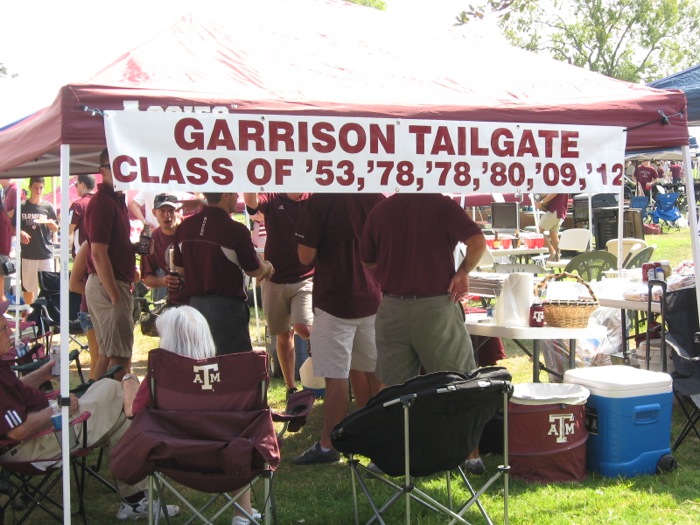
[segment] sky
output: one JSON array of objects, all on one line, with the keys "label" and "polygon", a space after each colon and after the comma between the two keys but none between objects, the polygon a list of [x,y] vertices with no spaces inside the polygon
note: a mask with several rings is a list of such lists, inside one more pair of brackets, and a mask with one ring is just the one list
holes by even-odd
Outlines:
[{"label": "sky", "polygon": [[[0,127],[51,104],[62,85],[87,79],[130,49],[171,24],[183,14],[193,10],[193,5],[204,8],[216,4],[221,0],[123,0],[117,3],[82,0],[68,0],[61,2],[46,0],[6,1],[0,2],[0,18],[3,22],[0,34],[0,60],[10,72],[19,75],[14,79],[0,79]],[[407,23],[449,28],[453,24],[455,16],[468,5],[469,0],[386,0],[388,14],[399,17]],[[256,1],[252,0],[226,0],[231,2]]]},{"label": "sky", "polygon": [[[90,77],[115,60],[122,54],[170,25],[183,14],[192,11],[193,4],[200,8],[217,5],[220,0],[121,0],[118,4],[89,0],[67,0],[63,2],[52,0],[0,1],[0,18],[3,22],[0,34],[0,60],[17,79],[0,79],[0,128],[52,103],[60,87],[71,82],[80,82]],[[470,0],[386,0],[388,14],[410,27],[451,28],[456,15],[470,4]],[[692,128],[690,133],[700,137],[700,128]],[[232,2],[257,1],[253,0],[226,0]]]}]

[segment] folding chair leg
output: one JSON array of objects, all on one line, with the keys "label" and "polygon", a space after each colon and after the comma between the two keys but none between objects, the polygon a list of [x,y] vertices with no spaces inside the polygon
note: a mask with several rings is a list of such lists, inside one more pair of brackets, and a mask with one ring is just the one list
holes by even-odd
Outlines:
[{"label": "folding chair leg", "polygon": [[676,397],[680,406],[686,417],[686,422],[684,426],[673,444],[672,450],[675,451],[691,431],[691,430],[695,432],[696,436],[700,439],[700,430],[698,430],[698,423],[700,423],[700,408],[696,407],[690,401],[686,401],[683,397],[676,393]]}]

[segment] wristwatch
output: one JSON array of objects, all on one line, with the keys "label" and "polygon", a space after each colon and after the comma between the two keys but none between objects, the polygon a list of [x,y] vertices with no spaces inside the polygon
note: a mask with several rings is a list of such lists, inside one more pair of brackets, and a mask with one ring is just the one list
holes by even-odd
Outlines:
[{"label": "wristwatch", "polygon": [[125,374],[121,380],[121,383],[123,383],[127,380],[134,380],[138,383],[140,382],[138,376],[137,376],[133,374]]}]

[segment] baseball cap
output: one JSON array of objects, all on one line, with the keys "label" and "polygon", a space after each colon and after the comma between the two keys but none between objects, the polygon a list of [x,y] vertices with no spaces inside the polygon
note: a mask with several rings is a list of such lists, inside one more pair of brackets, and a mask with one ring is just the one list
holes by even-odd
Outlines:
[{"label": "baseball cap", "polygon": [[155,196],[153,209],[158,209],[164,206],[170,206],[174,208],[178,208],[179,206],[178,198],[174,195],[167,193],[162,193]]}]

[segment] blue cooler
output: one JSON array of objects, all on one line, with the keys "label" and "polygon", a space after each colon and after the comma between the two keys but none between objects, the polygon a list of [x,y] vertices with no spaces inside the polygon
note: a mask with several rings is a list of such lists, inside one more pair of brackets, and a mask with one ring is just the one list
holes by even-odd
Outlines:
[{"label": "blue cooler", "polygon": [[657,470],[666,471],[675,469],[675,461],[670,454],[670,442],[672,407],[672,379],[668,374],[619,365],[573,369],[565,372],[563,381],[584,386],[591,392],[586,405],[586,427],[589,433],[587,445],[587,469],[605,476],[622,476],[629,477],[642,474],[654,474]]}]

